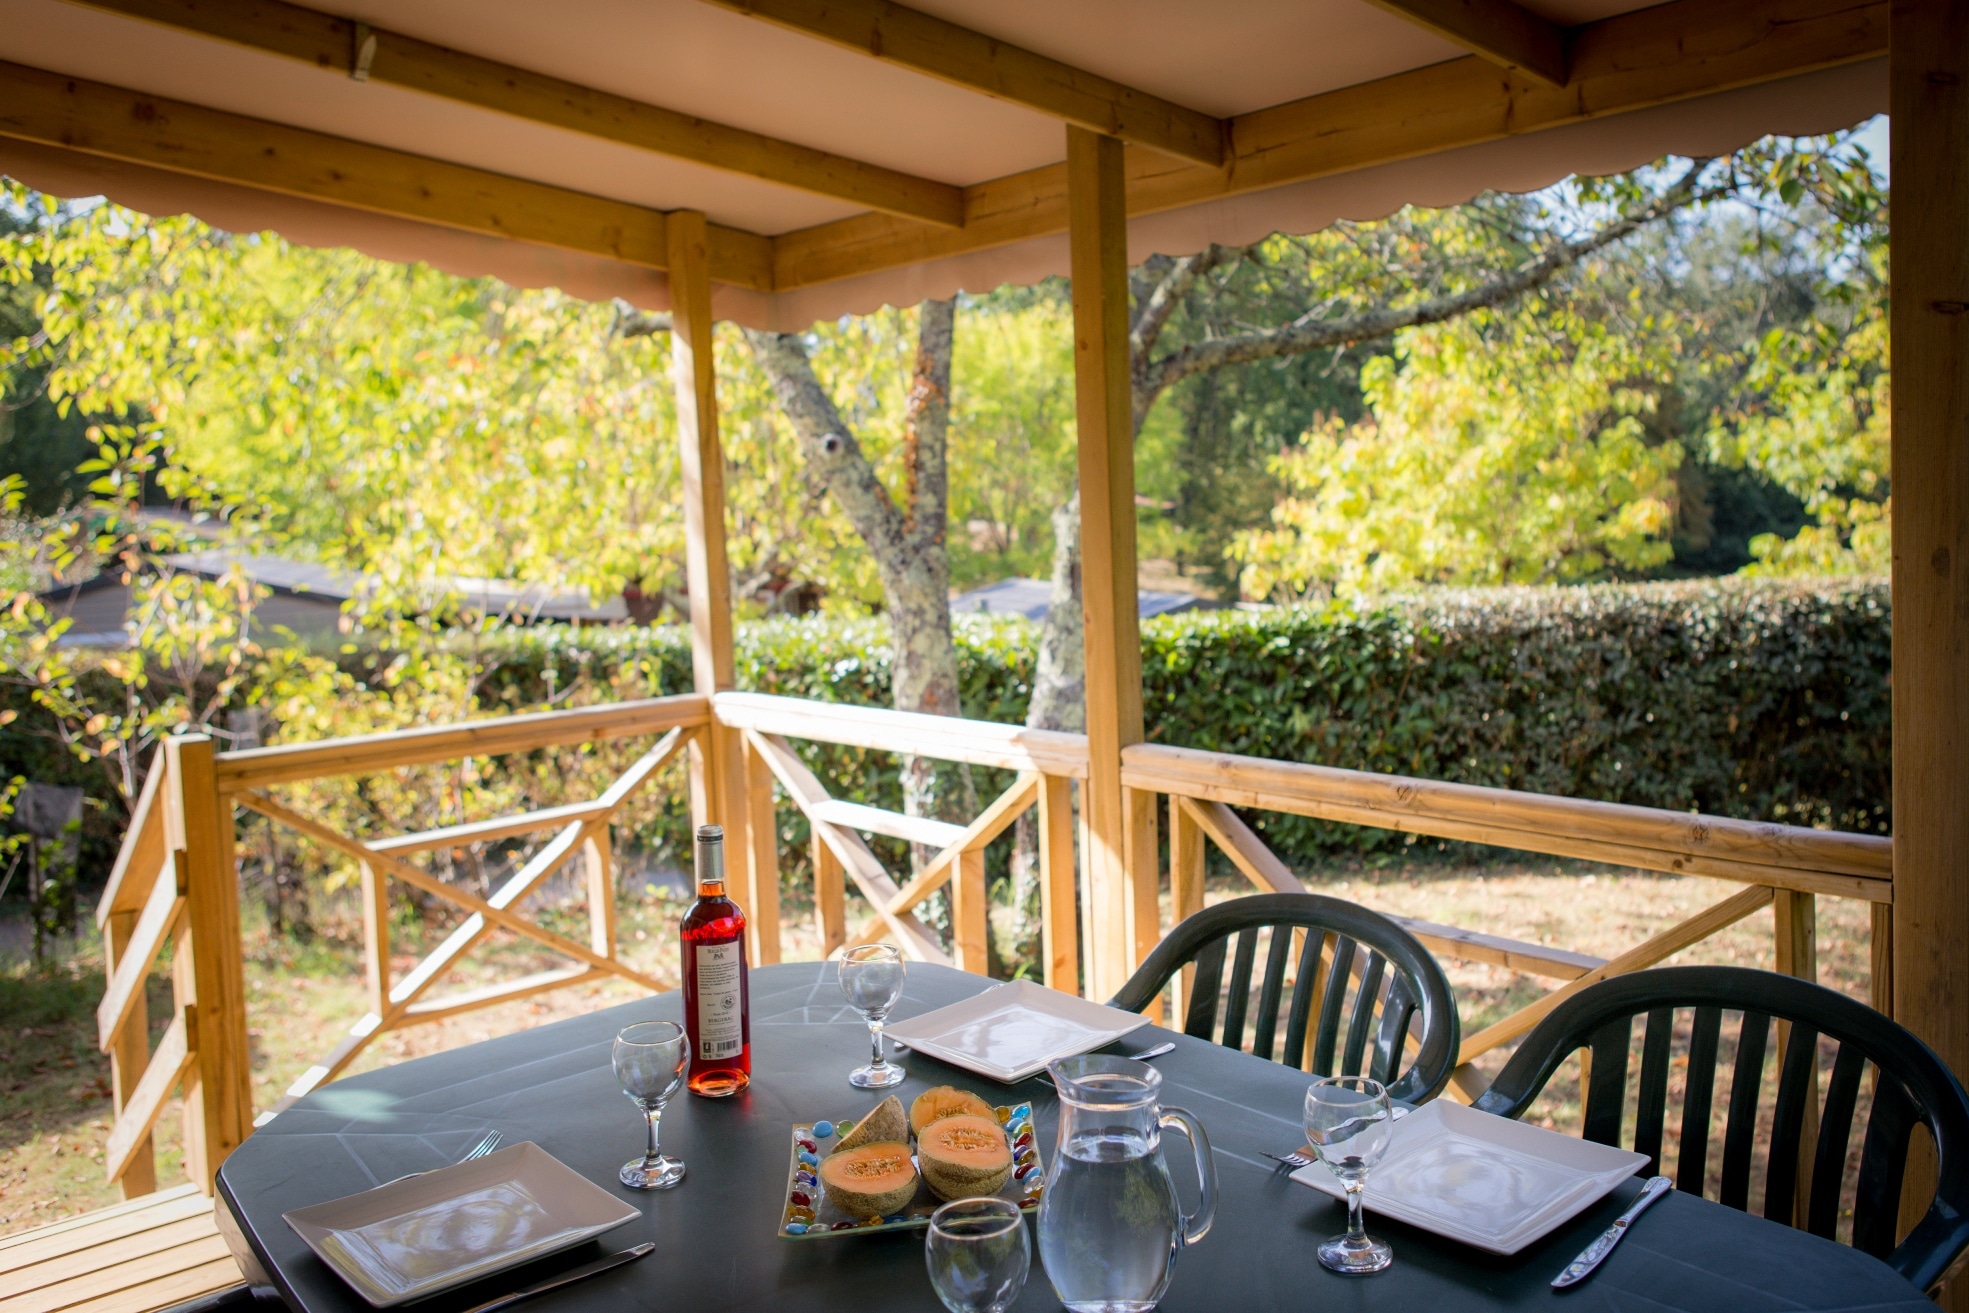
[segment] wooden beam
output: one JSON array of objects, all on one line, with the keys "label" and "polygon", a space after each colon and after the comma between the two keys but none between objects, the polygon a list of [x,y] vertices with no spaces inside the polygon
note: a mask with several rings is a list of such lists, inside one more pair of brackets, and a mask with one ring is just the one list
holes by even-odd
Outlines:
[{"label": "wooden beam", "polygon": [[1566,36],[1563,28],[1509,0],[1368,0],[1372,4],[1429,31],[1497,65],[1514,70],[1554,88],[1564,87],[1567,80]]},{"label": "wooden beam", "polygon": [[720,692],[713,701],[718,723],[762,733],[1025,772],[1036,772],[1080,778],[1086,776],[1087,748],[1085,735],[921,713],[753,693]]},{"label": "wooden beam", "polygon": [[[962,193],[958,187],[715,122],[430,43],[383,28],[365,27],[362,34],[369,50],[362,81],[390,84],[573,132],[846,201],[868,208],[947,226],[962,225]],[[356,47],[356,22],[277,0],[73,0],[82,5],[233,43],[264,53],[339,72],[349,72]]]},{"label": "wooden beam", "polygon": [[[887,907],[891,913],[907,912],[957,874],[965,856],[979,854],[1038,799],[1039,776],[1024,773],[966,827],[958,827],[958,834],[932,858],[904,885]],[[847,944],[851,947],[880,940],[881,927],[872,922]],[[821,821],[828,812],[824,806],[808,809],[809,820]]]},{"label": "wooden beam", "polygon": [[154,882],[149,900],[135,920],[124,943],[117,947],[115,964],[97,1013],[99,1046],[105,1053],[117,1049],[117,1042],[129,1023],[144,1012],[145,984],[160,950],[181,922],[185,905],[185,889],[181,861],[175,860],[166,863],[166,876]]},{"label": "wooden beam", "polygon": [[[912,960],[953,965],[933,934],[911,913],[888,910],[900,891],[859,834],[821,821],[812,825],[816,841],[825,842],[896,940],[906,956]],[[746,730],[747,743],[759,753],[789,797],[803,810],[828,798],[826,790],[782,737]]]},{"label": "wooden beam", "polygon": [[[722,453],[716,387],[708,226],[702,213],[682,210],[671,216],[669,257],[672,307],[671,354],[686,540],[686,568],[694,689],[704,699],[735,686],[735,676]],[[747,776],[744,745],[738,733],[714,719],[690,750],[694,823],[720,825],[726,833],[726,853],[740,858],[734,888],[744,888],[746,870]]]},{"label": "wooden beam", "polygon": [[1217,167],[1224,159],[1224,121],[890,0],[708,0],[712,3],[1037,112],[1180,159]]},{"label": "wooden beam", "polygon": [[1308,893],[1304,885],[1249,826],[1225,804],[1172,795],[1172,802],[1222,850],[1246,877],[1266,892]]},{"label": "wooden beam", "polygon": [[[1877,57],[1887,51],[1887,0],[1675,0],[1573,29],[1569,83],[1562,91],[1497,68],[1480,57],[1458,59],[1238,116],[1230,121],[1231,147],[1225,168],[1199,168],[1150,152],[1129,150],[1125,163],[1128,212],[1143,215],[1601,118]],[[780,235],[773,240],[774,287],[786,290],[1060,233],[1068,228],[1067,170],[1052,165],[965,188],[966,227],[953,232],[884,215],[857,216]]]},{"label": "wooden beam", "polygon": [[1438,956],[1482,962],[1525,974],[1560,980],[1573,980],[1605,965],[1605,960],[1587,955],[1396,915],[1388,914],[1389,918],[1406,929]]},{"label": "wooden beam", "polygon": [[733,734],[743,758],[746,781],[745,843],[739,872],[747,897],[747,939],[754,964],[774,965],[782,960],[777,818],[773,776],[770,767],[758,753],[746,746],[742,735]]},{"label": "wooden beam", "polygon": [[[140,989],[127,1005],[126,1020],[110,1048],[113,1106],[119,1116],[129,1105],[150,1059],[147,999]],[[154,1146],[149,1134],[135,1141],[124,1172],[116,1183],[125,1201],[157,1190]],[[140,914],[135,911],[117,911],[108,916],[102,925],[105,967],[113,981],[129,950]]]},{"label": "wooden beam", "polygon": [[164,778],[162,746],[154,751],[130,821],[96,911],[97,925],[104,926],[114,914],[138,911],[148,900],[152,884],[161,872],[165,857],[162,804],[158,800]]},{"label": "wooden beam", "polygon": [[[1154,901],[1157,882],[1153,794],[1130,798],[1121,778],[1121,751],[1144,738],[1136,570],[1132,407],[1128,335],[1129,313],[1122,143],[1074,125],[1066,128],[1072,221],[1070,227],[1088,768],[1081,799],[1087,822],[1086,868],[1093,913],[1092,997],[1108,999],[1127,981],[1146,943],[1155,941]],[[1149,912],[1142,914],[1144,888]]]},{"label": "wooden beam", "polygon": [[1766,887],[1751,887],[1735,894],[1567,983],[1522,1009],[1463,1040],[1458,1059],[1459,1066],[1530,1031],[1542,1019],[1566,999],[1598,981],[1648,968],[1703,940],[1769,904],[1774,891]]},{"label": "wooden beam", "polygon": [[116,1119],[105,1146],[105,1165],[109,1180],[119,1182],[132,1167],[139,1151],[149,1145],[155,1123],[171,1090],[189,1075],[198,1059],[199,1040],[194,1033],[197,1011],[189,1004],[173,1019]]},{"label": "wooden beam", "polygon": [[1044,981],[1048,987],[1075,995],[1081,994],[1080,962],[1075,869],[1075,847],[1071,780],[1063,776],[1045,775],[1040,778],[1037,811],[1040,876]]},{"label": "wooden beam", "polygon": [[217,1171],[224,1160],[251,1132],[254,1118],[232,802],[216,789],[213,740],[203,734],[167,738],[166,842],[176,853],[185,892],[185,907],[173,962],[177,1002],[196,1007],[193,1059],[183,1079],[184,1162],[187,1175],[208,1195],[214,1191]]},{"label": "wooden beam", "polygon": [[1124,782],[1135,788],[1162,791],[1253,809],[1280,811],[1335,821],[1682,874],[1698,874],[1879,902],[1893,902],[1895,883],[1884,877],[1893,852],[1892,841],[1880,836],[1821,831],[1661,810],[1146,744],[1124,750]]},{"label": "wooden beam", "polygon": [[[7,137],[450,228],[591,254],[658,269],[667,268],[665,214],[656,210],[395,150],[0,61],[0,135]],[[716,279],[764,291],[770,282],[770,239],[725,227],[714,234]]]},{"label": "wooden beam", "polygon": [[964,837],[966,827],[928,817],[915,817],[870,806],[834,799],[810,808],[809,814],[814,818],[866,833],[878,834],[941,850]]},{"label": "wooden beam", "polygon": [[220,790],[230,792],[320,777],[366,773],[470,757],[496,755],[694,728],[708,721],[709,704],[704,698],[689,694],[425,727],[218,754],[216,769]]},{"label": "wooden beam", "polygon": [[1892,31],[1890,161],[1896,183],[1890,319],[1896,377],[1891,444],[1895,485],[1892,509],[1893,815],[1896,896],[1892,924],[1893,1017],[1929,1043],[1954,1071],[1969,1071],[1969,817],[1969,589],[1969,168],[1969,5],[1960,0],[1895,0]]}]

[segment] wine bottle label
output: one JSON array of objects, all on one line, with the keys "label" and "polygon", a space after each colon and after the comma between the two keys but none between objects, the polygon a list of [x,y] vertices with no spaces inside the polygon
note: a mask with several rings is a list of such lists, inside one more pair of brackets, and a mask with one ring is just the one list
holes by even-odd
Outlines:
[{"label": "wine bottle label", "polygon": [[743,1028],[741,978],[743,943],[736,940],[725,944],[696,946],[698,1028],[699,1051],[694,1057],[705,1060],[718,1060],[738,1057],[743,1052]]}]

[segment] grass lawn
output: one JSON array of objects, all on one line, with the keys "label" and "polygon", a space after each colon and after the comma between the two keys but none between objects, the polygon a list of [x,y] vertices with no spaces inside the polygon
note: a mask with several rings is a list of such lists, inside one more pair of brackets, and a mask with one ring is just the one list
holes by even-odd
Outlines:
[{"label": "grass lawn", "polygon": [[[103,1179],[102,1152],[110,1117],[108,1062],[94,1047],[94,1010],[103,990],[99,950],[85,939],[49,970],[0,962],[0,1235],[115,1202],[117,1191]],[[1477,866],[1423,860],[1382,868],[1339,866],[1307,875],[1317,889],[1382,910],[1609,958],[1741,888],[1710,879],[1661,877],[1573,862],[1522,858]],[[347,935],[300,944],[248,928],[246,966],[256,1105],[264,1110],[364,1012],[360,944]],[[384,1036],[352,1068],[366,1070],[600,1008],[638,996],[633,984],[609,982],[549,993]],[[676,980],[674,927],[683,903],[646,885],[623,899],[618,923],[623,957],[667,985]],[[1868,912],[1862,904],[1825,898],[1819,901],[1820,980],[1862,999],[1867,998]],[[1480,964],[1448,963],[1466,1034],[1531,1001],[1553,984]],[[559,958],[497,935],[439,990],[466,988],[562,965]],[[1769,967],[1772,961],[1772,920],[1764,911],[1673,959]],[[788,890],[784,939],[789,961],[818,956],[808,912]],[[1576,1074],[1572,1086],[1558,1080],[1533,1117],[1561,1127],[1577,1117]],[[159,1183],[180,1179],[176,1106],[159,1121]],[[552,907],[535,915],[585,942],[585,916]],[[435,943],[444,931],[407,932],[394,968],[400,973],[414,964],[413,948]],[[1211,901],[1250,891],[1241,879],[1211,878]],[[160,1032],[169,988],[154,979],[152,1015]],[[1478,1065],[1494,1071],[1505,1055],[1499,1052]]]}]

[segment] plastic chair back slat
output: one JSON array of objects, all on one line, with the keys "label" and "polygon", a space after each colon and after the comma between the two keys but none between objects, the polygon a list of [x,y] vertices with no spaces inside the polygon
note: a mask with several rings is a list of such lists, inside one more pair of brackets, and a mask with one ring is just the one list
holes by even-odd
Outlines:
[{"label": "plastic chair back slat", "polygon": [[1719,1203],[1747,1212],[1753,1148],[1756,1136],[1757,1109],[1771,1020],[1766,1014],[1750,1011],[1742,1015],[1726,1125]]}]

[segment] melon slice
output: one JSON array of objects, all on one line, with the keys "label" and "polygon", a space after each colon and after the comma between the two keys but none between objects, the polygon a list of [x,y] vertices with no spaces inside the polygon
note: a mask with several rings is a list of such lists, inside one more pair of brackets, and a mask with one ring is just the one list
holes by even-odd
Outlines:
[{"label": "melon slice", "polygon": [[947,1200],[995,1194],[1011,1176],[1014,1160],[1005,1134],[994,1118],[963,1114],[937,1118],[918,1135],[917,1150],[924,1180],[936,1197]]},{"label": "melon slice", "polygon": [[994,1118],[993,1108],[977,1095],[951,1086],[939,1086],[931,1089],[920,1095],[912,1102],[909,1118],[910,1130],[920,1137],[927,1126],[941,1118],[957,1115],[974,1115],[990,1120]]},{"label": "melon slice", "polygon": [[861,1119],[846,1136],[842,1136],[830,1152],[837,1153],[879,1142],[905,1142],[909,1133],[908,1122],[899,1099],[892,1095],[887,1098],[870,1113]]},{"label": "melon slice", "polygon": [[897,1142],[876,1142],[832,1154],[821,1161],[818,1174],[828,1199],[844,1212],[855,1218],[877,1217],[897,1212],[915,1197],[918,1176],[907,1145]]}]

